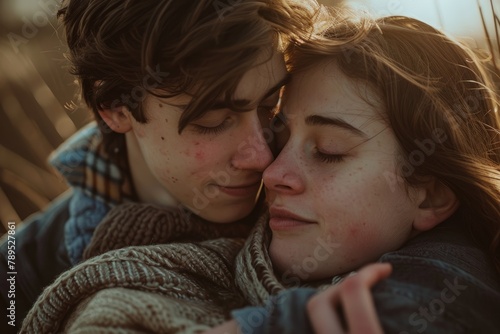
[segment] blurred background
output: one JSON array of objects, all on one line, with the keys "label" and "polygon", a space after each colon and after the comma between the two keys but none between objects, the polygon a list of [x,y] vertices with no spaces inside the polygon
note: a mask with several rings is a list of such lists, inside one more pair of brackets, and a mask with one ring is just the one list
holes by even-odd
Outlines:
[{"label": "blurred background", "polygon": [[[0,0],[0,222],[0,236],[4,233],[8,221],[19,223],[29,215],[44,208],[50,201],[67,189],[66,185],[47,164],[47,157],[54,149],[81,127],[91,120],[89,111],[74,106],[77,87],[72,76],[68,74],[69,67],[64,57],[65,46],[61,29],[55,17],[60,0]],[[498,57],[500,21],[494,13],[500,13],[500,0],[359,0],[331,1],[325,0],[319,2],[331,5],[348,5],[358,10],[369,11],[373,16],[402,15],[411,16],[431,24],[476,49],[493,50]]]}]

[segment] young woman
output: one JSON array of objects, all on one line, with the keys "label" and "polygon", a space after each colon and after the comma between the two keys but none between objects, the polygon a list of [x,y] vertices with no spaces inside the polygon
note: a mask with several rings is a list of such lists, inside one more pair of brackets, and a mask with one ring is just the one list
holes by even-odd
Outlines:
[{"label": "young woman", "polygon": [[[108,326],[125,331],[196,332],[220,323],[232,308],[245,304],[257,306],[232,312],[236,320],[213,330],[217,332],[240,329],[247,333],[272,332],[306,333],[312,331],[311,324],[320,333],[346,330],[362,333],[369,329],[390,332],[492,332],[500,326],[496,312],[500,307],[498,260],[500,177],[500,129],[497,98],[487,73],[471,52],[422,22],[404,17],[390,17],[374,22],[367,20],[344,20],[334,17],[322,35],[292,49],[289,55],[293,78],[283,97],[280,119],[286,118],[289,135],[280,139],[281,153],[263,174],[269,203],[269,217],[263,215],[238,255],[243,240],[236,238],[224,238],[205,242],[127,248],[97,256],[62,276],[43,295],[24,324],[24,331],[60,331],[62,321],[69,330],[105,330]],[[390,262],[393,274],[376,286],[370,296],[368,287],[389,274],[388,266],[358,269],[373,261]],[[130,217],[128,208],[124,214],[113,210],[117,222],[131,220],[142,223],[141,216]],[[317,290],[303,287],[325,287],[344,281],[310,300]],[[359,274],[346,279],[353,272],[359,270]],[[77,304],[76,312],[67,312]]]},{"label": "young woman", "polygon": [[[269,228],[273,231],[267,252],[278,279],[284,287],[342,277],[372,261],[391,262],[393,274],[374,288],[373,297],[383,330],[392,333],[424,332],[495,332],[500,326],[497,313],[500,308],[500,123],[498,89],[491,81],[490,74],[471,51],[422,22],[404,17],[389,17],[375,21],[337,18],[321,37],[294,48],[290,55],[292,81],[286,88],[281,110],[290,132],[278,157],[264,172],[270,213]],[[302,314],[314,290],[298,289],[279,296],[289,302],[271,300],[265,309],[251,308],[234,313],[245,332],[308,332],[312,329]],[[320,333],[342,331],[342,316],[337,313],[339,305],[344,305],[350,330],[372,320],[356,318],[356,302],[340,298],[343,294],[335,287],[313,299],[307,308],[315,329]],[[357,301],[370,309],[369,296],[360,292]],[[257,313],[263,315],[260,322],[251,324]],[[344,289],[351,292],[357,286],[350,283]]]},{"label": "young woman", "polygon": [[[123,202],[149,203],[172,210],[172,219],[167,219],[164,224],[178,224],[177,220],[201,219],[215,223],[227,223],[243,220],[253,212],[260,194],[262,173],[273,157],[269,145],[272,139],[263,128],[279,98],[279,91],[288,78],[282,52],[289,41],[307,33],[314,10],[298,2],[275,0],[226,2],[207,0],[160,1],[154,0],[90,0],[78,1],[66,0],[59,12],[67,39],[72,70],[79,80],[83,100],[93,112],[96,121],[74,136],[58,150],[51,161],[72,187],[73,192],[51,206],[46,212],[31,219],[16,236],[17,281],[16,300],[16,319],[19,323],[42,291],[58,274],[80,262],[94,232],[111,208]],[[9,305],[7,277],[2,275],[1,286],[3,313]],[[1,273],[7,273],[7,242],[2,246]],[[256,219],[248,219],[245,227],[239,229],[243,237]],[[117,238],[122,247],[132,240]]]}]

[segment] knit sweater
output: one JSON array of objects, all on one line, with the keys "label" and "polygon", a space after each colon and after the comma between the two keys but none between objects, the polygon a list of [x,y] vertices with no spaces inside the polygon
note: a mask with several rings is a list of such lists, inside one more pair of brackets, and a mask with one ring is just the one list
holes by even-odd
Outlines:
[{"label": "knit sweater", "polygon": [[149,204],[127,203],[112,209],[95,231],[90,243],[83,253],[83,259],[85,260],[109,251],[130,246],[140,246],[180,242],[193,242],[221,238],[246,238],[255,222],[263,212],[264,208],[259,206],[247,217],[237,222],[229,224],[212,223],[201,218],[186,209],[179,208],[167,210]]},{"label": "knit sweater", "polygon": [[[206,329],[224,320],[231,308],[240,307],[239,299],[232,293],[231,274],[226,262],[232,260],[231,255],[236,254],[241,245],[241,241],[227,239],[193,244],[174,244],[168,247],[160,246],[139,247],[119,250],[109,255],[94,258],[63,275],[43,293],[25,320],[21,333],[53,333],[61,331],[65,326],[70,332],[85,333],[108,333],[117,330],[128,332],[154,332],[163,333],[172,332],[193,333],[200,329]],[[76,315],[65,325],[72,309],[82,302]],[[212,254],[225,254],[221,258]]]},{"label": "knit sweater", "polygon": [[[46,289],[24,321],[21,333],[51,333],[63,331],[78,333],[133,333],[150,332],[173,333],[197,333],[219,324],[230,317],[230,311],[248,304],[247,299],[240,291],[252,287],[248,293],[254,301],[264,301],[270,296],[284,287],[273,278],[271,265],[263,241],[267,243],[266,215],[261,216],[246,243],[243,237],[248,231],[248,223],[244,222],[229,224],[211,224],[193,216],[189,219],[183,219],[182,213],[167,212],[149,205],[128,203],[114,208],[96,231],[93,240],[84,253],[89,259],[60,276],[53,284]],[[166,239],[185,242],[151,245],[151,242],[162,242]],[[243,246],[247,250],[240,253],[247,254],[235,260]],[[119,247],[132,243],[137,245],[144,244],[149,246]],[[192,235],[197,235],[197,241],[192,241]]]},{"label": "knit sweater", "polygon": [[[266,215],[262,215],[245,242],[237,233],[232,236],[224,234],[238,225],[219,225],[221,235],[215,235],[218,239],[162,245],[124,248],[98,255],[99,251],[87,252],[97,255],[63,275],[43,293],[23,324],[22,333],[53,333],[63,331],[75,333],[199,333],[228,319],[230,310],[249,305],[260,305],[269,300],[265,308],[251,308],[238,317],[240,325],[252,332],[260,333],[258,324],[272,324],[272,332],[307,332],[304,308],[307,298],[299,298],[303,289],[284,290],[285,286],[275,277],[267,250],[271,239]],[[472,243],[456,221],[449,221],[411,240],[402,249],[384,255],[380,260],[392,263],[394,268],[391,277],[374,287],[374,300],[385,331],[399,334],[404,328],[409,332],[420,332],[426,328],[431,332],[472,332],[491,332],[491,328],[498,328],[495,311],[498,307],[498,279],[485,254]],[[157,225],[147,222],[162,218],[162,214],[154,213],[155,208],[135,205],[117,215],[107,227],[98,230],[96,235],[129,226],[119,235],[139,243],[147,243],[152,234],[143,233],[144,238],[137,237],[134,222],[144,227]],[[424,319],[421,312],[442,300],[447,303],[440,314]],[[101,235],[95,239],[95,247],[115,238],[105,238]],[[197,226],[195,222],[180,219],[179,223]],[[112,241],[107,247],[113,248],[121,246]],[[327,282],[317,282],[315,286],[325,287]],[[339,282],[343,277],[335,277],[333,282]],[[186,228],[192,231],[198,227]],[[141,212],[137,217],[132,213]]]}]

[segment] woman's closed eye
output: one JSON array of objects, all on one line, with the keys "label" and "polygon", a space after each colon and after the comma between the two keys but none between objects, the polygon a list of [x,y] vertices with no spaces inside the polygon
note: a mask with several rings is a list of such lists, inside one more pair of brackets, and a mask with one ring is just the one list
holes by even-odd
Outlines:
[{"label": "woman's closed eye", "polygon": [[313,154],[314,157],[321,162],[328,163],[338,163],[344,161],[346,154],[330,153],[321,152],[320,150],[316,148]]}]

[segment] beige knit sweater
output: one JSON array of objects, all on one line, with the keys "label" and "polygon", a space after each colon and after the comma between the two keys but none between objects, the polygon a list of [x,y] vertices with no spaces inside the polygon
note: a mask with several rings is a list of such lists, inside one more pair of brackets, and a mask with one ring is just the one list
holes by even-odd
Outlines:
[{"label": "beige knit sweater", "polygon": [[[269,237],[266,215],[261,216],[246,242],[243,237],[248,232],[248,222],[211,226],[197,218],[183,219],[181,215],[140,204],[126,204],[114,209],[96,232],[92,243],[86,251],[86,255],[91,258],[62,275],[44,291],[24,321],[21,333],[56,333],[60,332],[87,333],[199,333],[228,319],[230,310],[248,305],[258,305],[283,288],[273,275],[272,268],[267,252]],[[159,243],[174,240],[187,240],[191,242],[175,243],[119,248],[131,244],[150,244],[152,239]],[[194,232],[198,241],[190,241]],[[100,255],[109,249],[118,249]]]}]

